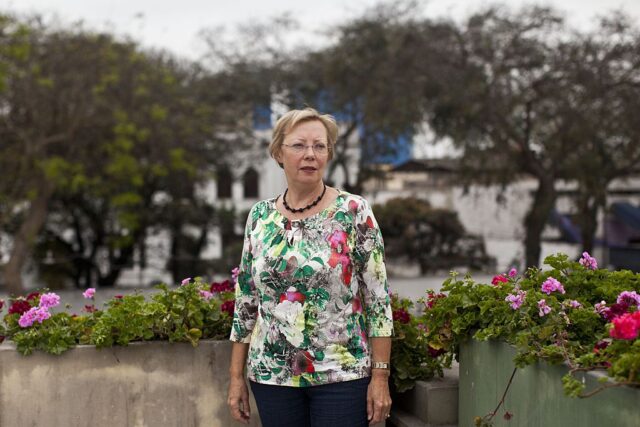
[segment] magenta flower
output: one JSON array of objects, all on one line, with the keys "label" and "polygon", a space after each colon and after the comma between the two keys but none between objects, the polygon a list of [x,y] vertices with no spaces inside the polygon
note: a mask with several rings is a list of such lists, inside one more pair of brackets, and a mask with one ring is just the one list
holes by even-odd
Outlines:
[{"label": "magenta flower", "polygon": [[549,277],[544,283],[543,281],[542,288],[541,286],[542,291],[548,295],[552,292],[557,291],[564,295],[565,291],[565,290],[563,286],[559,281],[552,277]]},{"label": "magenta flower", "polygon": [[95,292],[96,290],[93,288],[88,288],[87,290],[83,292],[83,297],[86,299],[90,299],[94,298]]},{"label": "magenta flower", "polygon": [[636,312],[632,313],[627,313],[612,320],[613,328],[609,332],[612,338],[628,340],[633,340],[638,337],[640,330],[640,312]]},{"label": "magenta flower", "polygon": [[508,281],[507,276],[506,278],[504,274],[500,274],[493,277],[492,282],[491,280],[492,285],[496,286],[500,286],[501,283],[507,283]]},{"label": "magenta flower", "polygon": [[597,261],[595,258],[590,256],[588,252],[584,251],[586,252],[583,252],[582,257],[579,261],[579,263],[583,266],[588,269],[595,270],[598,268]]},{"label": "magenta flower", "polygon": [[526,296],[526,291],[520,290],[515,294],[509,294],[505,299],[505,301],[512,303],[510,305],[513,310],[516,310],[520,308],[524,301]]},{"label": "magenta flower", "polygon": [[508,276],[512,278],[516,276],[517,274],[517,270],[514,268],[513,268],[508,272]]},{"label": "magenta flower", "polygon": [[46,293],[41,295],[40,300],[39,306],[46,309],[57,306],[60,302],[60,298],[57,294],[53,293]]},{"label": "magenta flower", "polygon": [[204,290],[200,290],[199,293],[201,297],[207,301],[208,301],[212,298],[214,294],[208,291]]},{"label": "magenta flower", "polygon": [[189,284],[191,280],[191,277],[190,277],[183,279],[181,283],[181,286],[184,286]]},{"label": "magenta flower", "polygon": [[547,304],[545,299],[538,300],[539,316],[542,317],[551,312],[552,309]]},{"label": "magenta flower", "polygon": [[3,299],[0,299],[0,309],[1,311],[3,307],[5,302],[4,301]]},{"label": "magenta flower", "polygon": [[638,294],[634,291],[622,291],[617,298],[617,303],[622,304],[626,304],[630,306],[633,305],[640,307],[640,295]]}]

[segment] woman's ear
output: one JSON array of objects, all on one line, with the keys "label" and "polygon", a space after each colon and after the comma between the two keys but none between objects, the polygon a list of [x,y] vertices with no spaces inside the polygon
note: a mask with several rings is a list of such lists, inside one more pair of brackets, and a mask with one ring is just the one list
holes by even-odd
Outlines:
[{"label": "woman's ear", "polygon": [[281,150],[278,150],[278,151],[274,153],[274,158],[276,161],[280,166],[281,167],[283,167],[282,154]]}]

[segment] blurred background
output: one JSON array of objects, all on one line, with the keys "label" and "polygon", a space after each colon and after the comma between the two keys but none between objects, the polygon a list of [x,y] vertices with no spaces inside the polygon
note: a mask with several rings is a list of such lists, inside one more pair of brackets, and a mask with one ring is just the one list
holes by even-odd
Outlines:
[{"label": "blurred background", "polygon": [[489,274],[540,265],[545,255],[561,251],[576,258],[585,250],[595,255],[603,267],[640,269],[640,3],[636,1],[510,1],[508,5],[474,1],[325,1],[320,4],[296,1],[164,2],[141,0],[17,0],[0,2],[0,294],[21,294],[31,289],[144,288],[159,282],[177,284],[185,277],[226,277],[239,260],[246,214],[254,202],[280,194],[286,187],[283,173],[267,152],[272,124],[287,109],[311,106],[335,116],[341,126],[335,157],[327,172],[326,183],[367,197],[383,230],[392,289],[441,283],[451,269]]}]

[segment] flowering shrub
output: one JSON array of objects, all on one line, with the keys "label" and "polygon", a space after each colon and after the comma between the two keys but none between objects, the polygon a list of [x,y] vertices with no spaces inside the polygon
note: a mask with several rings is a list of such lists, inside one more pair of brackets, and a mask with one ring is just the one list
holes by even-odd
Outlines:
[{"label": "flowering shrub", "polygon": [[[424,322],[428,328],[426,338],[431,347],[444,349],[457,356],[459,343],[470,338],[481,340],[496,339],[503,340],[517,347],[516,367],[523,367],[541,360],[553,364],[565,362],[571,370],[563,379],[565,391],[570,396],[588,396],[605,388],[626,384],[640,386],[640,310],[640,275],[627,271],[610,271],[597,268],[597,261],[585,252],[579,262],[570,261],[566,255],[558,254],[544,259],[550,270],[530,269],[522,276],[512,272],[495,277],[492,286],[476,283],[468,276],[461,278],[454,273],[443,285],[443,291],[449,294],[444,298],[439,298],[424,312]],[[613,381],[586,393],[582,382],[575,378],[575,373],[590,370],[604,370]]]},{"label": "flowering shrub", "polygon": [[[85,305],[83,316],[64,312],[52,314],[49,309],[60,304],[60,297],[54,293],[32,293],[25,297],[14,298],[6,303],[9,308],[0,326],[0,343],[6,338],[15,342],[18,351],[26,355],[38,350],[53,354],[59,354],[79,344],[92,344],[99,348],[127,344],[133,341],[166,340],[173,342],[189,342],[195,346],[202,338],[219,339],[226,338],[230,332],[233,313],[233,287],[229,281],[209,285],[200,278],[182,280],[180,287],[172,289],[163,284],[155,287],[161,291],[152,295],[149,302],[139,293],[124,296],[117,295],[105,304],[105,309],[96,309],[94,302],[96,289],[90,288],[83,292],[84,298],[91,300],[91,304]],[[0,300],[0,313],[6,302]]]},{"label": "flowering shrub", "polygon": [[417,308],[411,300],[400,298],[393,293],[392,302],[394,326],[395,333],[393,338],[391,358],[391,377],[396,392],[402,392],[412,388],[417,380],[427,380],[433,378],[436,374],[443,376],[443,367],[451,364],[452,354],[446,352],[439,347],[435,348],[429,345],[427,338],[428,328],[425,321],[424,308],[432,306],[437,299],[443,298],[445,294],[437,294],[429,292],[426,299],[420,300]]}]

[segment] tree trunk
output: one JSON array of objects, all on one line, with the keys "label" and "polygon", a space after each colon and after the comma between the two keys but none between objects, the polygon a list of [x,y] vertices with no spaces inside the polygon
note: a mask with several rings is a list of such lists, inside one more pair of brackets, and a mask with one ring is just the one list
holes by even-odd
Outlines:
[{"label": "tree trunk", "polygon": [[[582,250],[592,254],[595,243],[595,234],[597,230],[598,220],[598,213],[600,208],[606,209],[606,192],[601,194],[594,191],[589,195],[585,195],[578,200],[579,218],[579,223],[581,230]],[[599,187],[606,189],[608,182]]]},{"label": "tree trunk", "polygon": [[525,257],[526,267],[538,267],[540,262],[541,244],[541,235],[548,220],[550,214],[555,204],[557,194],[554,185],[554,181],[553,177],[545,177],[538,180],[538,186],[530,209],[525,219],[526,236],[525,239]]},{"label": "tree trunk", "polygon": [[13,238],[13,246],[11,251],[10,258],[4,269],[4,280],[6,284],[6,289],[9,294],[20,295],[24,293],[24,289],[22,279],[22,270],[30,254],[36,239],[44,224],[47,218],[49,201],[53,192],[53,185],[47,182],[43,182],[37,187],[39,190],[35,198],[31,203],[26,213],[26,215],[18,231]]}]

